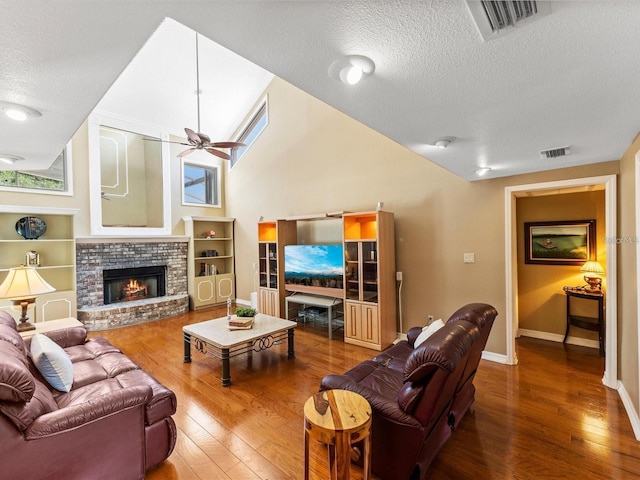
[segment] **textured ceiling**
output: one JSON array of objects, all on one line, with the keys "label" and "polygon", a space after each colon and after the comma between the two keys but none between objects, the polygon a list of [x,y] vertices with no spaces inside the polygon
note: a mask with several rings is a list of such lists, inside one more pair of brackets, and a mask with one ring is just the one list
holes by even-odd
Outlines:
[{"label": "textured ceiling", "polygon": [[[51,162],[166,16],[190,28],[464,178],[476,180],[475,169],[483,165],[493,167],[487,178],[619,159],[640,129],[640,62],[636,56],[640,45],[640,2],[552,2],[550,14],[489,42],[482,41],[464,0],[405,1],[232,1],[4,0],[0,3],[0,101],[20,102],[43,112],[42,118],[18,125],[0,117],[0,152],[20,155],[33,162]],[[366,55],[376,63],[375,74],[357,86],[347,87],[327,77],[328,66],[346,53]],[[570,156],[541,161],[539,150],[571,145]],[[458,138],[447,149],[436,149],[428,145],[443,135]],[[166,108],[182,109],[194,99],[173,101],[166,91]],[[154,77],[142,71],[139,91],[153,88]],[[182,60],[194,55],[189,46],[179,49]],[[176,58],[171,47],[157,55]],[[178,130],[185,125],[182,120],[166,126]],[[133,98],[145,109],[143,100],[132,91]],[[327,154],[336,154],[327,145]]]}]

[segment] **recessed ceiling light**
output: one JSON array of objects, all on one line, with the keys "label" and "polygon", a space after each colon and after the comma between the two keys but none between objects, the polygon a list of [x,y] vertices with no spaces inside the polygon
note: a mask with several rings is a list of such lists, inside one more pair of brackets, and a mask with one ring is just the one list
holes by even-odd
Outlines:
[{"label": "recessed ceiling light", "polygon": [[15,162],[24,160],[24,158],[19,156],[4,154],[0,154],[0,161],[1,161],[8,164],[13,165]]},{"label": "recessed ceiling light", "polygon": [[348,85],[355,85],[372,74],[375,69],[375,64],[370,58],[360,55],[349,55],[333,62],[329,68],[329,76],[336,81],[340,81]]},{"label": "recessed ceiling light", "polygon": [[476,175],[481,176],[483,176],[493,169],[489,168],[491,167],[481,167],[476,170],[475,171]]},{"label": "recessed ceiling light", "polygon": [[4,112],[6,116],[14,120],[19,121],[24,121],[31,117],[39,117],[43,115],[40,112],[32,108],[22,105],[9,102],[0,101],[0,109]]}]

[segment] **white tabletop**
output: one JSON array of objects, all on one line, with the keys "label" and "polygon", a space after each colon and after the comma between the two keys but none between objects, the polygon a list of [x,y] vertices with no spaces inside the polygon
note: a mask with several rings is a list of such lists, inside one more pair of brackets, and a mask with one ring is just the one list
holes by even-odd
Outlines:
[{"label": "white tabletop", "polygon": [[229,330],[228,325],[228,317],[224,317],[189,325],[183,327],[183,332],[199,339],[207,343],[220,348],[228,348],[255,340],[256,339],[264,336],[296,327],[297,323],[292,321],[286,320],[276,317],[263,314],[257,314],[252,328],[247,330]]}]

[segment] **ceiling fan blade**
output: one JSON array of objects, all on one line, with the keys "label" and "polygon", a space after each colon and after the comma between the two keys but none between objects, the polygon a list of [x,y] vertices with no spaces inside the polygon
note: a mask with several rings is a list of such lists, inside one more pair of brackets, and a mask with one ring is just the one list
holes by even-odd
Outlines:
[{"label": "ceiling fan blade", "polygon": [[225,153],[220,151],[213,148],[205,148],[206,151],[211,154],[219,157],[226,160],[230,160],[231,156]]},{"label": "ceiling fan blade", "polygon": [[220,148],[235,148],[247,146],[244,143],[227,141],[229,142],[219,142],[211,143],[212,148],[213,147]]},{"label": "ceiling fan blade", "polygon": [[194,145],[201,143],[201,139],[199,135],[195,132],[189,128],[185,128],[185,133],[186,133],[190,143]]},{"label": "ceiling fan blade", "polygon": [[197,149],[194,147],[191,148],[189,148],[181,152],[177,155],[178,158],[182,158],[190,154]]}]

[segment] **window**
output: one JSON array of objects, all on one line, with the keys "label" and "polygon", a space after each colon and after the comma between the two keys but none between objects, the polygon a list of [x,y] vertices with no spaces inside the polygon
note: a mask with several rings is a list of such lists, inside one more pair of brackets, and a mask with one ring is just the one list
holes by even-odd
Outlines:
[{"label": "window", "polygon": [[232,150],[231,155],[230,166],[232,167],[237,163],[244,153],[254,142],[268,124],[267,103],[267,99],[266,96],[249,120],[235,141],[245,143],[246,146]]},{"label": "window", "polygon": [[190,205],[197,205],[220,206],[219,195],[219,166],[205,166],[191,163],[183,162],[183,204]]},{"label": "window", "polygon": [[39,170],[4,170],[0,168],[0,190],[15,190],[38,193],[71,194],[70,177],[71,153],[71,144],[70,142],[47,169]]}]

